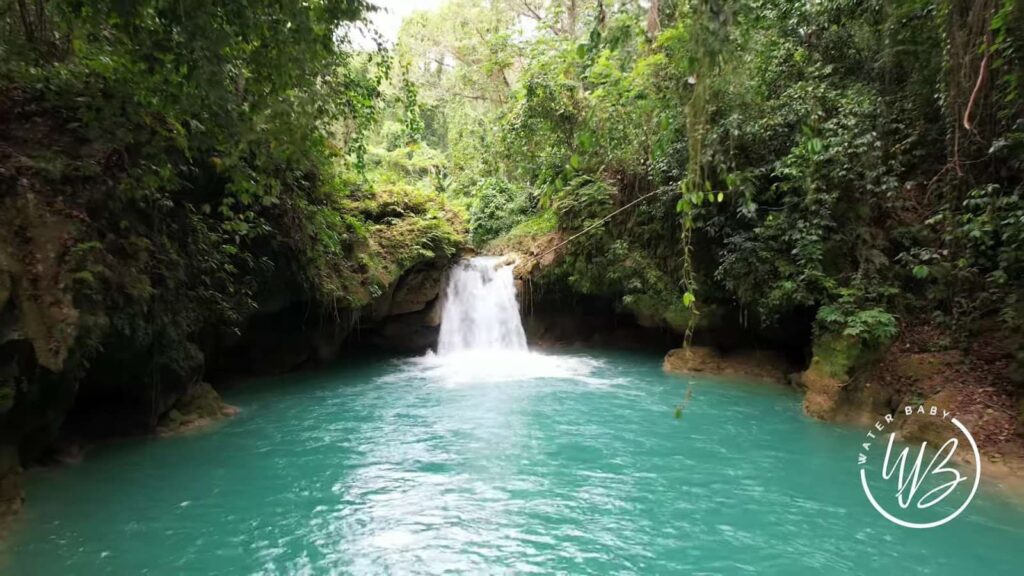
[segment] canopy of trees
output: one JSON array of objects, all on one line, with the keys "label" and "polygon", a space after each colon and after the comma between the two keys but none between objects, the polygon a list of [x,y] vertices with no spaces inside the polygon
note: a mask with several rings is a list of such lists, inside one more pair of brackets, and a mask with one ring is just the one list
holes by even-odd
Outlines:
[{"label": "canopy of trees", "polygon": [[467,206],[476,244],[557,230],[577,232],[619,207],[650,193],[651,197],[605,226],[569,244],[560,276],[574,291],[618,297],[623,307],[692,327],[725,308],[766,326],[795,315],[811,315],[819,332],[834,332],[878,344],[890,341],[908,318],[961,329],[995,317],[1019,341],[1024,320],[1024,189],[1023,6],[1012,0],[789,1],[785,0],[452,0],[439,10],[406,20],[396,50],[396,65],[416,92],[415,107],[405,107],[405,141],[421,155],[441,153],[436,188]]}]

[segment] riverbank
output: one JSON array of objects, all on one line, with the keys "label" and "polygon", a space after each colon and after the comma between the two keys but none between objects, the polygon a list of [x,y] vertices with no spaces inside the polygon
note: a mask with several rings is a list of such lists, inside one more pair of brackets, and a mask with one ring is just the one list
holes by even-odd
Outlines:
[{"label": "riverbank", "polygon": [[[922,352],[920,348],[925,337],[918,331],[917,348],[908,341],[900,341],[874,363],[867,365],[846,384],[830,410],[824,413],[807,397],[816,392],[805,387],[806,374],[777,354],[765,351],[742,351],[726,353],[707,347],[670,350],[663,361],[663,369],[669,373],[697,377],[709,374],[724,374],[747,380],[789,385],[804,394],[804,414],[842,426],[868,429],[887,414],[896,415],[899,423],[898,437],[907,442],[927,442],[933,447],[941,446],[948,438],[949,429],[937,426],[928,418],[915,415],[903,417],[905,407],[932,406],[957,418],[970,430],[982,456],[983,477],[987,483],[998,486],[1014,499],[1024,500],[1024,440],[1018,430],[1018,415],[1013,413],[1013,396],[1009,387],[998,388],[1000,370],[1008,369],[1008,362],[982,364],[980,370],[972,370],[971,356],[954,351]],[[958,452],[953,459],[966,469],[974,469],[973,457],[966,452]],[[987,354],[993,354],[992,347],[984,347]]]}]

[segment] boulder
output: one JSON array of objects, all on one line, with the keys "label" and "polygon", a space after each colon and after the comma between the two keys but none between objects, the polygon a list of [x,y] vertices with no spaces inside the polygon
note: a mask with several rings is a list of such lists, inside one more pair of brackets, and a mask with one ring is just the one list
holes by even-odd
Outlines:
[{"label": "boulder", "polygon": [[401,315],[423,310],[429,303],[437,298],[440,293],[444,277],[444,269],[436,267],[419,270],[414,270],[402,277],[394,291],[389,308],[389,315]]},{"label": "boulder", "polygon": [[198,382],[187,390],[161,418],[156,433],[163,435],[171,434],[203,426],[233,415],[237,413],[237,409],[224,403],[222,398],[210,384],[205,382]]}]

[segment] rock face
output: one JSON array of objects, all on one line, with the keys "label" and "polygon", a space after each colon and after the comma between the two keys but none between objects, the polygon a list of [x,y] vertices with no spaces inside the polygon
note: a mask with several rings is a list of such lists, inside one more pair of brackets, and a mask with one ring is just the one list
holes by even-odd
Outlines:
[{"label": "rock face", "polygon": [[785,384],[788,365],[782,358],[773,353],[765,351],[741,351],[725,354],[710,347],[692,346],[687,349],[681,348],[669,351],[663,362],[663,368],[666,372],[678,374],[701,374],[731,376],[749,380]]},{"label": "rock face", "polygon": [[35,455],[52,441],[74,400],[79,363],[72,353],[72,345],[81,334],[79,313],[72,304],[72,297],[62,288],[71,281],[70,275],[62,264],[66,246],[72,236],[73,224],[36,195],[18,188],[22,186],[19,180],[14,189],[20,192],[0,200],[0,518],[5,512],[14,512],[21,506],[20,459],[24,454]]},{"label": "rock face", "polygon": [[414,270],[402,277],[399,281],[391,299],[388,315],[397,316],[423,310],[432,302],[437,299],[443,286],[445,268],[435,267],[418,270]]},{"label": "rock face", "polygon": [[390,293],[372,306],[370,316],[376,320],[376,325],[370,327],[371,341],[379,347],[409,352],[419,352],[436,345],[439,333],[445,276],[448,261],[435,261],[411,270],[401,277]]},{"label": "rock face", "polygon": [[440,318],[440,302],[436,298],[429,309],[402,315],[387,317],[374,331],[372,341],[379,346],[388,349],[411,352],[421,352],[436,345],[439,336]]}]

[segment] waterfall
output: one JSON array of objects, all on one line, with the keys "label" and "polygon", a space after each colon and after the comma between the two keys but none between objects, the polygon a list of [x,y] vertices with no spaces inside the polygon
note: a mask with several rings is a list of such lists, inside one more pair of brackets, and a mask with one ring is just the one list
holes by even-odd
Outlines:
[{"label": "waterfall", "polygon": [[444,293],[440,332],[437,353],[429,351],[425,355],[410,360],[406,370],[397,375],[404,379],[423,379],[448,386],[461,386],[500,382],[523,382],[542,379],[568,379],[585,380],[597,363],[589,358],[563,355],[547,355],[529,351],[519,313],[512,266],[503,264],[499,257],[478,257],[461,261],[450,271]]},{"label": "waterfall", "polygon": [[518,308],[512,265],[503,265],[500,257],[475,257],[460,261],[450,272],[445,293],[438,347],[438,355],[443,356],[462,352],[490,350],[515,351],[527,351],[527,343]]}]

